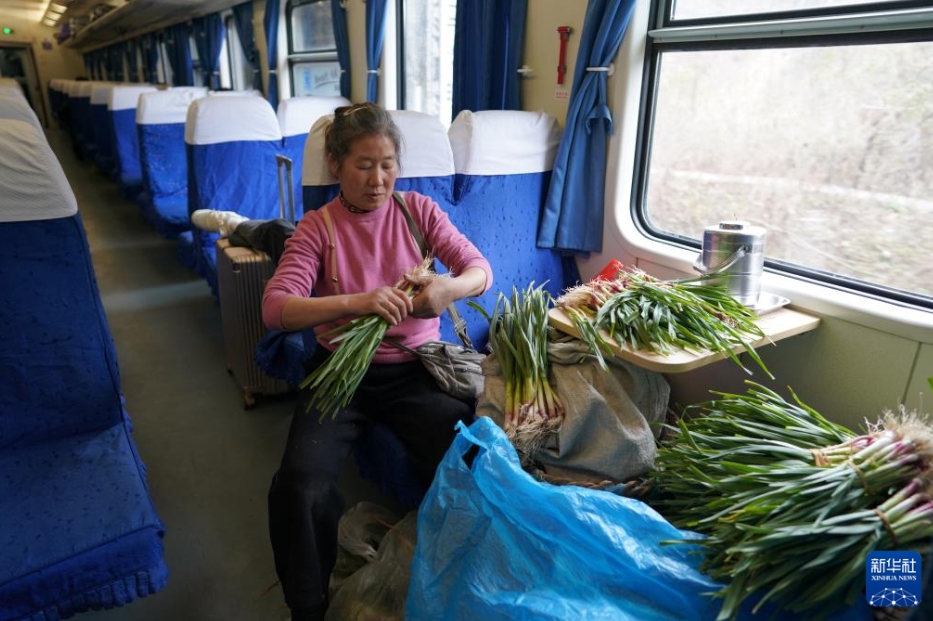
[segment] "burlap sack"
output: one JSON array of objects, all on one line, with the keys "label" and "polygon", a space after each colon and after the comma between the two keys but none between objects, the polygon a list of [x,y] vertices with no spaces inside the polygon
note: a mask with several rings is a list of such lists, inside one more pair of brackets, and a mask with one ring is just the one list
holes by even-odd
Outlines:
[{"label": "burlap sack", "polygon": [[[644,474],[653,466],[656,453],[656,437],[665,418],[671,389],[661,374],[645,370],[621,360],[607,357],[608,371],[602,370],[580,341],[566,340],[549,345],[550,384],[563,401],[566,417],[559,431],[549,435],[542,447],[530,456],[548,475],[582,482],[625,481]],[[484,362],[485,389],[478,399],[477,415],[490,417],[502,426],[505,391],[500,367],[495,355],[490,355]]]}]

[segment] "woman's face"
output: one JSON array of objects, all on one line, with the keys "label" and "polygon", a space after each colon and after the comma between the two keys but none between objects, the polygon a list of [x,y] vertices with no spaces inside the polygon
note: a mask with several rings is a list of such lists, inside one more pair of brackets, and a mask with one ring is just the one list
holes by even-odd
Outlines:
[{"label": "woman's face", "polygon": [[392,194],[398,173],[398,162],[395,144],[388,137],[381,135],[372,135],[359,138],[352,143],[349,153],[341,164],[331,158],[329,164],[331,172],[338,180],[345,199],[353,206],[368,211],[373,211],[381,207]]}]

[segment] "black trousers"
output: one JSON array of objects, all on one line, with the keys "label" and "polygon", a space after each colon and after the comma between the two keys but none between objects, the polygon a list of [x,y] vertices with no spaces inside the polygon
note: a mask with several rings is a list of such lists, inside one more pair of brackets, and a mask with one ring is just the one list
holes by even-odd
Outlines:
[{"label": "black trousers", "polygon": [[[395,364],[371,365],[348,408],[338,414],[335,420],[327,418],[320,423],[318,411],[304,412],[310,393],[303,391],[294,414],[281,466],[273,478],[268,498],[270,534],[277,573],[290,609],[325,607],[329,580],[337,557],[337,524],[345,509],[344,501],[337,487],[337,480],[355,443],[367,426],[379,422],[387,424],[407,447],[414,466],[426,487],[432,479],[437,466],[453,440],[457,421],[469,422],[473,415],[473,407],[442,392],[419,361]],[[322,363],[329,353],[320,346],[312,359],[313,366]]]},{"label": "black trousers", "polygon": [[296,228],[294,224],[284,219],[274,219],[270,220],[248,220],[238,225],[228,239],[231,246],[248,247],[265,252],[270,256],[273,265],[277,265],[284,249],[285,240],[292,236]]}]

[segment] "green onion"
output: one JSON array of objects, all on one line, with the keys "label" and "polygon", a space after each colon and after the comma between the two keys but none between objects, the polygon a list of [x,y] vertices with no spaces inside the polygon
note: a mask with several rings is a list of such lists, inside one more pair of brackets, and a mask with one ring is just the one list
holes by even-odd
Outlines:
[{"label": "green onion", "polygon": [[792,404],[760,385],[749,382],[747,395],[717,393],[721,398],[690,407],[659,450],[654,474],[656,495],[650,502],[675,526],[697,530],[707,538],[684,543],[699,544],[706,550],[702,570],[726,585],[716,594],[724,599],[719,620],[733,619],[746,596],[761,596],[752,611],[756,612],[768,601],[812,619],[829,614],[861,595],[865,559],[870,551],[904,549],[925,551],[933,534],[933,506],[930,467],[933,462],[933,430],[916,415],[889,413],[862,436],[828,421],[795,397]]},{"label": "green onion", "polygon": [[723,353],[750,374],[732,348],[741,344],[756,363],[769,377],[773,377],[751,345],[750,338],[758,339],[767,337],[755,321],[755,313],[732,297],[724,286],[705,285],[703,278],[679,281],[661,281],[639,270],[628,272],[619,272],[614,279],[597,279],[569,290],[557,300],[556,305],[565,312],[602,367],[606,368],[602,352],[608,352],[610,343],[636,350],[643,349],[662,355],[669,354],[677,348],[693,351],[711,351]]},{"label": "green onion", "polygon": [[[334,337],[329,341],[337,346],[325,362],[311,372],[300,384],[300,388],[310,388],[312,392],[306,408],[306,413],[316,408],[320,413],[319,421],[330,415],[333,420],[343,408],[347,407],[356,391],[389,327],[388,322],[377,314],[370,314],[357,317],[321,335],[323,337]],[[422,289],[410,283],[409,278],[417,279],[432,272],[433,258],[429,258],[411,270],[395,286],[405,292],[410,298],[414,298]]]}]

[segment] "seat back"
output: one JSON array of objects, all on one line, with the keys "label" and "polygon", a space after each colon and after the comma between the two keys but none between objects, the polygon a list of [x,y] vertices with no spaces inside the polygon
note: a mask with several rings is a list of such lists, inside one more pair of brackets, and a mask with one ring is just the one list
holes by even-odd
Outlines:
[{"label": "seat back", "polygon": [[305,144],[311,128],[318,119],[324,116],[333,114],[335,109],[342,106],[350,105],[350,101],[342,97],[323,97],[305,96],[286,99],[279,103],[277,114],[283,138],[281,153],[292,160],[292,196],[295,201],[296,220],[304,214],[301,181]]},{"label": "seat back", "polygon": [[[394,188],[399,191],[416,191],[431,197],[446,211],[453,202],[454,161],[444,127],[436,117],[415,111],[389,111],[399,129],[402,140],[400,159],[400,172]],[[336,197],[338,190],[336,181],[330,173],[326,160],[324,141],[326,130],[333,120],[333,114],[321,118],[313,125],[306,141],[302,174],[302,187],[304,204],[312,209],[317,209]]]},{"label": "seat back", "polygon": [[93,122],[91,114],[90,99],[91,93],[96,82],[88,81],[80,81],[74,88],[71,99],[72,115],[71,129],[74,145],[80,157],[92,160],[94,149],[94,139],[92,127]]},{"label": "seat back", "polygon": [[[263,97],[207,97],[194,101],[188,109],[185,132],[188,167],[188,214],[200,209],[232,211],[251,219],[272,219],[280,216],[276,161],[275,157],[281,146],[281,131],[273,108]],[[216,292],[215,234],[194,229],[197,270]]]},{"label": "seat back", "polygon": [[31,124],[20,120],[0,119],[0,196],[0,271],[0,344],[0,431],[0,450],[107,428],[123,420],[116,356],[97,287],[86,236],[71,188],[43,133]]},{"label": "seat back", "polygon": [[117,85],[110,83],[98,83],[91,88],[91,94],[89,99],[92,124],[91,130],[95,147],[94,158],[95,162],[107,175],[115,176],[114,163],[114,141],[108,106],[112,90]]},{"label": "seat back", "polygon": [[181,87],[139,94],[136,115],[136,121],[139,145],[139,157],[143,191],[138,200],[149,218],[160,232],[166,234],[175,229],[189,229],[187,206],[188,175],[184,136],[185,124],[189,105],[198,98],[207,96],[207,89],[202,87]]},{"label": "seat back", "polygon": [[136,125],[136,116],[139,98],[141,94],[156,92],[156,87],[145,85],[119,85],[111,88],[107,104],[107,110],[113,138],[113,159],[116,178],[124,196],[130,200],[134,200],[142,188],[142,173],[140,162],[138,133]]},{"label": "seat back", "polygon": [[[565,285],[561,259],[557,252],[536,248],[537,226],[540,212],[544,204],[561,132],[556,119],[544,112],[502,111],[462,112],[455,118],[448,132],[457,172],[454,190],[455,204],[449,213],[452,222],[473,242],[489,261],[495,278],[494,288],[476,300],[490,312],[494,306],[498,290],[510,295],[513,286],[522,289],[532,283],[543,284],[552,295],[559,295]],[[488,325],[479,313],[461,302],[457,306],[467,322],[475,347],[484,347],[488,339]]]}]

